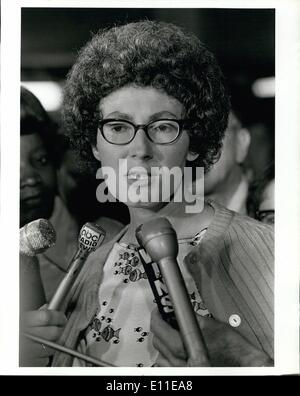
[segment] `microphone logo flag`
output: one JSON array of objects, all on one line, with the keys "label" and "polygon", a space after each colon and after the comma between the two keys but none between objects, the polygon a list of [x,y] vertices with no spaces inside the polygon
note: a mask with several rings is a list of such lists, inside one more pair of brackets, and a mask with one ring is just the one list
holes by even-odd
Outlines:
[{"label": "microphone logo flag", "polygon": [[166,320],[173,328],[178,329],[178,325],[176,319],[173,306],[170,298],[169,293],[160,269],[159,265],[153,261],[144,248],[140,246],[138,250],[139,256],[142,264],[145,270],[151,288],[154,295],[155,299],[158,309],[164,320]]},{"label": "microphone logo flag", "polygon": [[85,250],[87,250],[91,252],[96,250],[101,244],[102,243],[105,236],[105,232],[100,226],[90,223],[86,223],[82,228],[79,235],[79,243],[80,249]]}]

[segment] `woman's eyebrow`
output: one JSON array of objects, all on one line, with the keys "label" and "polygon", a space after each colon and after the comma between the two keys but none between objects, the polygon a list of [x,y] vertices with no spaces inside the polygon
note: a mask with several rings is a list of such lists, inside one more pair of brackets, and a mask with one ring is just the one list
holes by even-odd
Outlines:
[{"label": "woman's eyebrow", "polygon": [[133,117],[128,114],[117,111],[113,111],[115,112],[110,113],[106,115],[105,115],[104,119],[110,118],[114,118],[117,117],[118,119],[122,119],[132,121],[133,119]]},{"label": "woman's eyebrow", "polygon": [[149,118],[150,121],[159,119],[160,118],[167,118],[171,117],[175,119],[179,118],[178,117],[177,115],[169,111],[165,110],[165,111],[158,112],[151,115]]},{"label": "woman's eyebrow", "polygon": [[[162,111],[155,113],[151,114],[148,119],[150,122],[161,118],[171,118],[178,119],[178,115],[175,114],[169,111],[165,110],[166,111]],[[122,112],[116,111],[115,111],[105,115],[104,119],[111,118],[115,118],[122,119],[130,121],[134,121],[134,117],[128,114]]]}]

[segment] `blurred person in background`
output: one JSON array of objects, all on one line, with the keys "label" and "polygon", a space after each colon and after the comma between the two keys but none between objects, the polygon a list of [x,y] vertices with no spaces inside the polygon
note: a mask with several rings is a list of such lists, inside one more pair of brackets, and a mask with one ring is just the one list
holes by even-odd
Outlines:
[{"label": "blurred person in background", "polygon": [[247,203],[249,215],[262,222],[267,224],[274,225],[275,213],[275,201],[274,197],[275,191],[275,166],[273,161],[253,182],[250,187],[248,202]]},{"label": "blurred person in background", "polygon": [[251,181],[257,179],[261,176],[263,170],[267,168],[274,161],[275,153],[275,141],[274,136],[275,126],[274,122],[275,118],[275,103],[274,98],[270,98],[266,99],[258,99],[253,103],[249,103],[248,106],[251,106],[251,115],[248,115],[249,120],[244,113],[242,118],[250,132],[251,136],[251,142],[246,160],[245,161],[245,165],[247,169],[251,169],[252,174],[251,177]]},{"label": "blurred person in background", "polygon": [[247,214],[247,209],[246,204],[247,200],[249,183],[247,173],[243,165],[248,153],[251,138],[248,129],[244,128],[235,113],[231,110],[229,117],[228,125],[223,142],[223,146],[219,160],[215,163],[205,175],[204,184],[205,197],[212,199],[220,203],[229,209],[242,214]]},{"label": "blurred person in background", "polygon": [[[52,121],[38,99],[30,91],[21,86],[20,111],[20,213],[20,227],[40,218],[48,219],[53,211],[57,187],[54,147],[55,147],[56,125]],[[20,312],[20,324],[23,324],[25,312],[45,304],[46,300],[44,286],[41,276],[39,262],[36,257],[30,258],[25,255],[20,254],[19,260]],[[20,365],[26,365],[24,358],[28,354],[28,350],[31,346],[20,336]],[[34,353],[34,349],[30,349],[30,353]]]},{"label": "blurred person in background", "polygon": [[52,214],[57,187],[55,160],[54,150],[55,144],[56,125],[51,120],[39,101],[30,91],[21,86],[21,123],[20,128],[21,132],[20,145],[20,227],[30,222],[39,218],[44,218],[48,219]]}]

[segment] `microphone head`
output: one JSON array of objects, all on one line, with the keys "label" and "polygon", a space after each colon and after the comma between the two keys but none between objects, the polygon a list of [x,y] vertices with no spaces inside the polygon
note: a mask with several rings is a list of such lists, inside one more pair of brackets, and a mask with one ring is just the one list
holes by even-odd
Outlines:
[{"label": "microphone head", "polygon": [[88,222],[83,225],[83,226],[80,231],[78,239],[79,244],[79,248],[82,250],[86,250],[89,252],[96,251],[102,243],[104,239],[106,234],[105,230],[98,225],[93,223]]},{"label": "microphone head", "polygon": [[31,222],[22,227],[19,234],[20,240],[19,250],[21,254],[28,256],[34,256],[38,254],[43,252],[55,244],[56,240],[56,233],[52,225],[48,220],[44,219],[38,219]]},{"label": "microphone head", "polygon": [[137,239],[145,249],[152,259],[155,262],[159,263],[160,260],[166,257],[171,257],[176,259],[178,252],[178,246],[177,237],[176,233],[171,224],[166,218],[156,218],[146,223],[145,223],[137,228],[136,235]]}]

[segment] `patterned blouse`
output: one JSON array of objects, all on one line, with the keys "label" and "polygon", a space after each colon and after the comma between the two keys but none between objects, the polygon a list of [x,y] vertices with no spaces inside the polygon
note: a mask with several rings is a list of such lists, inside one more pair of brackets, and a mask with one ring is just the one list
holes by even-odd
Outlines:
[{"label": "patterned blouse", "polygon": [[[137,246],[116,242],[108,257],[104,267],[104,274],[99,293],[99,309],[79,342],[78,351],[110,363],[120,367],[130,366],[143,367],[149,367],[155,364],[158,354],[152,343],[152,335],[150,331],[150,321],[151,313],[156,305],[145,271],[140,259]],[[200,242],[206,229],[187,242],[179,240],[179,249],[178,262],[188,290],[193,308],[198,315],[206,316],[210,315],[200,296],[193,279],[183,264],[183,258],[192,248]],[[80,366],[83,362],[75,359],[72,366]]]}]

